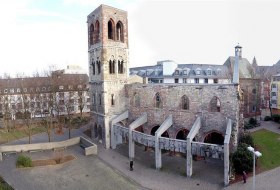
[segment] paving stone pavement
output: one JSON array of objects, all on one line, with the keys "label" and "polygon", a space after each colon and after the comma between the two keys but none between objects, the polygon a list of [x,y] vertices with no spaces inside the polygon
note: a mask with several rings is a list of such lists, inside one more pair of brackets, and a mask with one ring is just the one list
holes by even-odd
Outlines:
[{"label": "paving stone pavement", "polygon": [[[228,187],[223,187],[223,165],[221,161],[207,159],[206,161],[193,161],[194,166],[193,169],[194,174],[192,178],[185,177],[185,158],[181,156],[171,156],[167,153],[163,153],[163,168],[159,171],[154,168],[154,150],[144,151],[144,147],[140,146],[136,146],[136,151],[133,171],[129,171],[128,144],[119,145],[116,150],[108,149],[104,149],[99,143],[98,150],[98,158],[108,164],[103,164],[102,168],[108,165],[112,168],[114,172],[121,174],[110,178],[121,179],[119,183],[116,182],[108,183],[105,174],[99,173],[100,181],[99,185],[100,189],[111,189],[112,186],[115,189],[141,189],[168,190],[172,189],[199,190],[219,190],[217,189],[231,190],[252,189],[252,178],[249,178],[246,184],[238,182]],[[86,157],[78,154],[78,158],[80,165],[67,164],[67,168],[62,167],[57,169],[63,173],[58,173],[53,178],[43,173],[50,172],[50,169],[41,168],[39,178],[47,177],[48,180],[38,181],[42,182],[40,189],[53,189],[49,187],[63,187],[65,176],[73,174],[71,168],[77,172],[76,177],[80,175],[85,177],[88,173],[93,172],[89,165],[82,164],[93,162],[92,157]],[[256,190],[261,190],[265,189],[274,190],[279,190],[280,184],[279,177],[280,171],[280,167],[260,174],[256,176]],[[33,169],[26,175],[21,175],[24,177],[16,177],[17,172],[12,168],[6,168],[4,162],[0,164],[0,172],[2,176],[5,171],[4,179],[9,176],[8,182],[14,183],[15,179],[19,185],[29,178],[25,178],[32,173]],[[69,189],[87,189],[89,183],[85,180],[83,182],[83,177],[77,179],[70,177],[73,181],[69,181],[64,185]],[[32,142],[47,142],[47,134],[38,134],[32,137]],[[89,127],[87,126],[72,131],[72,137],[79,136],[85,136],[82,132]],[[68,134],[66,130],[64,135],[53,135],[53,141],[59,141],[68,139]],[[257,129],[272,128],[271,130],[276,130],[277,126],[272,123],[266,123]],[[29,138],[24,138],[9,144],[14,144],[27,143]],[[31,180],[32,182],[28,188],[16,188],[19,189],[35,189],[39,187],[32,185],[35,181]],[[35,157],[40,157],[40,153],[33,153]],[[72,150],[75,151],[81,151],[79,147]],[[94,190],[98,186],[89,186]],[[15,162],[15,158],[11,158],[11,162]],[[103,187],[100,182],[106,183]],[[35,178],[38,176],[30,175]],[[89,181],[94,181],[89,178]]]}]

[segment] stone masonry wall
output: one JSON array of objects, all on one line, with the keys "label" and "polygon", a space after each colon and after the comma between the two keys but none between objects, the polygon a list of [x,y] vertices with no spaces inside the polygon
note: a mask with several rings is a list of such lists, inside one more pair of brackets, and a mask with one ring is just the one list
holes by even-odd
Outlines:
[{"label": "stone masonry wall", "polygon": [[[150,134],[152,128],[157,125],[161,125],[163,121],[167,118],[170,113],[173,117],[173,126],[167,131],[170,138],[175,138],[180,129],[186,129],[190,130],[197,116],[201,116],[202,120],[202,126],[197,137],[199,141],[203,141],[206,134],[212,131],[217,131],[224,135],[226,129],[227,119],[231,119],[235,124],[239,117],[239,101],[237,95],[237,87],[231,84],[223,85],[214,85],[176,84],[162,84],[158,85],[154,84],[131,84],[126,86],[126,93],[129,103],[129,118],[130,122],[139,117],[142,113],[147,112],[148,116],[148,123],[143,127],[145,133]],[[220,101],[220,112],[210,112],[210,101],[215,95]],[[190,104],[189,106],[189,110],[183,110],[181,104],[181,96],[186,95],[189,99]],[[162,108],[155,108],[155,94],[159,92],[163,103]],[[134,100],[135,95],[138,94],[140,101],[140,106],[136,106]]]}]

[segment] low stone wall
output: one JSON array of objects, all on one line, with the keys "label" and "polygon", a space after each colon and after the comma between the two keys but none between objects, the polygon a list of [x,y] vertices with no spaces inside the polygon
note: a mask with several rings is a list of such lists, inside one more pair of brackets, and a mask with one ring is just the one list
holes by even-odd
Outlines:
[{"label": "low stone wall", "polygon": [[56,142],[40,143],[30,144],[10,145],[6,145],[0,146],[0,161],[2,161],[2,154],[5,153],[13,152],[17,153],[30,151],[47,150],[62,148],[65,148],[74,145],[79,144],[83,146],[85,151],[85,155],[89,155],[93,154],[96,155],[97,153],[97,145],[96,145],[83,137],[76,137],[64,141]]}]

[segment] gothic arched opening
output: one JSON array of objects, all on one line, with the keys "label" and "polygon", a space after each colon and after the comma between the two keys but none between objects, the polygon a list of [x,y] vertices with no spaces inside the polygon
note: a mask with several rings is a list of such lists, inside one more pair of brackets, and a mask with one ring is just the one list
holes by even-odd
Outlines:
[{"label": "gothic arched opening", "polygon": [[89,34],[89,44],[92,45],[93,45],[94,32],[94,28],[93,24],[90,25]]},{"label": "gothic arched opening", "polygon": [[221,133],[214,131],[209,133],[205,136],[204,141],[206,143],[214,144],[223,145],[224,143],[224,137]]},{"label": "gothic arched opening", "polygon": [[114,40],[114,24],[112,20],[109,20],[108,25],[108,39],[110,39]]},{"label": "gothic arched opening", "polygon": [[179,130],[176,136],[176,139],[185,140],[187,139],[187,135],[189,134],[189,130],[185,129],[181,129],[180,132]]},{"label": "gothic arched opening", "polygon": [[97,138],[98,136],[98,128],[96,123],[95,122],[94,129],[94,138]]},{"label": "gothic arched opening", "polygon": [[117,32],[117,40],[123,42],[124,42],[123,26],[123,25],[121,21],[119,21],[116,26]]},{"label": "gothic arched opening", "polygon": [[101,140],[102,140],[102,128],[99,124],[98,131],[98,139]]},{"label": "gothic arched opening", "polygon": [[[154,126],[151,131],[151,135],[155,136],[155,132],[157,131],[160,126],[158,125],[156,126]],[[166,131],[160,136],[163,137],[169,138],[169,135],[167,131]]]},{"label": "gothic arched opening", "polygon": [[99,35],[100,31],[99,27],[100,29],[99,25],[99,21],[97,20],[95,24],[95,29],[94,36],[95,40],[94,38],[94,43],[97,43],[99,40]]},{"label": "gothic arched opening", "polygon": [[215,96],[211,99],[210,104],[210,111],[213,112],[220,112],[221,108],[221,103],[218,97]]}]

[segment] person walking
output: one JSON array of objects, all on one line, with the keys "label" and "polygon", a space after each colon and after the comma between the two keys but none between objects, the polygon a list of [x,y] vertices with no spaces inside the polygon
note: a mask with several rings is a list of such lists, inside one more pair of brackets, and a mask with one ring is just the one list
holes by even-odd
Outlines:
[{"label": "person walking", "polygon": [[243,175],[242,175],[244,183],[246,183],[247,175],[245,171],[243,171]]}]

